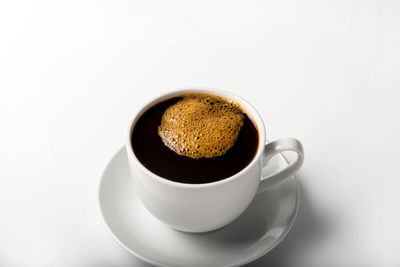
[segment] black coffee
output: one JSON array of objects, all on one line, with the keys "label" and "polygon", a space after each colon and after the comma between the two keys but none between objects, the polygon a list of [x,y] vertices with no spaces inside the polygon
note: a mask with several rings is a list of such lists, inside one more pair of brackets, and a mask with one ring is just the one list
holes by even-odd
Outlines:
[{"label": "black coffee", "polygon": [[244,111],[243,114],[243,122],[236,140],[232,147],[223,155],[210,158],[200,158],[196,159],[180,155],[176,153],[164,144],[158,132],[162,117],[165,111],[171,106],[183,99],[183,96],[169,99],[159,103],[148,109],[137,121],[133,129],[131,137],[131,144],[134,152],[139,161],[148,169],[159,176],[177,182],[191,184],[197,184],[214,182],[231,176],[237,173],[246,167],[252,160],[256,154],[259,140],[259,134],[257,128]]}]

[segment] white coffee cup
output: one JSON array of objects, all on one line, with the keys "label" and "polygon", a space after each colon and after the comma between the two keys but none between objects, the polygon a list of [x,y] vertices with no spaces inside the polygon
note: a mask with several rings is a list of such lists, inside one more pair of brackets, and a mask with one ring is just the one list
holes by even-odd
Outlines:
[{"label": "white coffee cup", "polygon": [[[145,105],[134,115],[129,124],[129,128],[126,139],[126,147],[130,170],[138,196],[148,211],[164,223],[177,230],[188,232],[205,232],[215,230],[228,224],[237,218],[249,205],[258,191],[283,180],[292,175],[301,167],[304,157],[302,145],[298,140],[286,137],[266,144],[265,129],[263,121],[258,112],[248,102],[233,94],[225,91],[214,89],[185,89],[183,90],[175,90],[157,97]],[[187,93],[206,93],[221,96],[237,102],[257,127],[259,135],[259,143],[255,157],[244,169],[230,177],[214,182],[202,184],[188,184],[175,182],[156,175],[142,165],[135,155],[131,145],[131,136],[133,128],[141,115],[154,105],[167,99]],[[298,156],[295,162],[269,177],[261,177],[262,170],[273,156],[284,151],[295,151]]]}]

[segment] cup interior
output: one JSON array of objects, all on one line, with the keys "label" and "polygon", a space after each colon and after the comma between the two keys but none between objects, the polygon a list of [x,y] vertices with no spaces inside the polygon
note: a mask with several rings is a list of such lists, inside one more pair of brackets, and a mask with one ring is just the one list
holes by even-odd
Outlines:
[{"label": "cup interior", "polygon": [[[127,151],[130,156],[133,157],[134,161],[140,169],[154,178],[163,182],[170,183],[173,185],[177,186],[199,187],[210,186],[214,184],[222,183],[233,179],[253,166],[255,162],[257,162],[261,156],[264,149],[265,141],[265,127],[262,118],[253,106],[239,96],[226,91],[215,89],[180,89],[168,92],[160,95],[141,107],[133,116],[129,123],[126,145]],[[179,183],[159,176],[148,169],[143,165],[141,163],[136,156],[133,150],[131,139],[132,133],[137,121],[148,109],[157,104],[168,99],[190,93],[201,93],[219,96],[232,100],[239,105],[242,110],[252,121],[255,127],[257,128],[259,140],[257,150],[251,162],[243,169],[237,173],[231,176],[218,181],[208,183],[196,184]]]}]

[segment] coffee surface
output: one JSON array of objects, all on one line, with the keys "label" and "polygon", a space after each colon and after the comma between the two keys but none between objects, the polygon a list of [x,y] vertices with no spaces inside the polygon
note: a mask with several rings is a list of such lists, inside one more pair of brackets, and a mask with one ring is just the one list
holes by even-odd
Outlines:
[{"label": "coffee surface", "polygon": [[159,127],[162,122],[162,118],[166,110],[185,98],[183,97],[175,97],[158,103],[151,107],[140,116],[132,130],[131,137],[131,144],[135,155],[142,165],[155,174],[169,180],[182,183],[195,184],[214,182],[231,176],[237,173],[246,167],[252,160],[256,154],[259,140],[258,130],[246,113],[242,112],[242,126],[241,126],[234,144],[222,155],[208,158],[204,157],[195,159],[190,157],[180,155],[165,145],[162,139],[159,135]]},{"label": "coffee surface", "polygon": [[181,100],[167,108],[161,119],[161,124],[158,129],[158,132],[165,145],[178,154],[184,156],[196,159],[203,158],[211,158],[223,155],[233,146],[238,136],[240,129],[243,124],[243,113],[237,104],[225,98],[213,95],[197,94],[188,94]]}]

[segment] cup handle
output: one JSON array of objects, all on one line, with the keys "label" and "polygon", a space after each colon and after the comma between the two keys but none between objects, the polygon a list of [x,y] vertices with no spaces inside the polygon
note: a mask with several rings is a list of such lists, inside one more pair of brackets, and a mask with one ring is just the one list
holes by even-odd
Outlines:
[{"label": "cup handle", "polygon": [[263,157],[263,166],[265,167],[268,163],[272,157],[279,153],[286,151],[292,151],[297,153],[297,157],[296,161],[292,163],[288,166],[282,169],[277,172],[266,177],[261,177],[261,181],[259,191],[263,191],[270,186],[280,182],[286,178],[292,175],[302,166],[304,159],[304,153],[302,144],[297,139],[291,138],[284,138],[282,139],[276,140],[265,145]]}]

